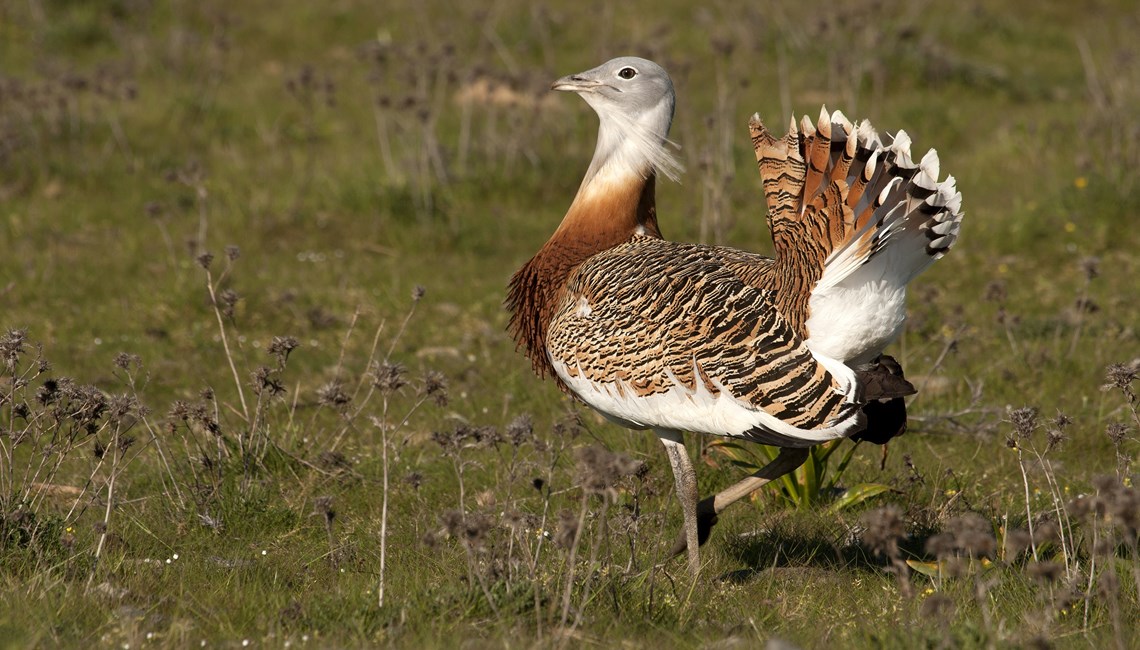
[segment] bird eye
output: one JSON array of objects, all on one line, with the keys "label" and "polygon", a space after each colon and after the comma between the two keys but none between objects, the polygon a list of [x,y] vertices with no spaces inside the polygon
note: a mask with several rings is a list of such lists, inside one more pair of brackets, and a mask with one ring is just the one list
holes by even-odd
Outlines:
[{"label": "bird eye", "polygon": [[626,80],[634,78],[637,74],[637,72],[634,68],[630,67],[624,67],[618,72],[618,76]]}]

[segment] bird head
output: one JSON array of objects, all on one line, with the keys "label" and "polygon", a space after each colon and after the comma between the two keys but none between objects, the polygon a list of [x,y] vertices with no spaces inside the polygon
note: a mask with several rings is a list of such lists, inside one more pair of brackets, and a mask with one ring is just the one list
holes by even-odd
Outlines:
[{"label": "bird head", "polygon": [[590,70],[560,78],[552,84],[552,90],[576,92],[601,115],[616,111],[631,116],[637,116],[667,108],[667,114],[671,120],[674,103],[674,89],[671,79],[664,69],[652,61],[636,57],[618,57]]},{"label": "bird head", "polygon": [[639,171],[645,174],[651,169],[676,180],[681,170],[679,163],[665,147],[674,112],[675,96],[673,84],[665,69],[653,62],[639,57],[618,57],[592,69],[558,79],[551,86],[552,90],[576,92],[595,110],[601,121],[598,148],[595,154],[594,167],[599,167],[607,162],[618,162],[635,167],[648,167]]}]

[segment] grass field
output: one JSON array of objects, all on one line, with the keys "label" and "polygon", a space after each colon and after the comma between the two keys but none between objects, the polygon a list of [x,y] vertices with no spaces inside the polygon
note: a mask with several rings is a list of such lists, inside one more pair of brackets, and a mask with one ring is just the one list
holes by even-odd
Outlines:
[{"label": "grass field", "polygon": [[[0,646],[45,647],[617,646],[750,647],[778,638],[800,647],[1136,647],[1140,642],[1138,435],[1140,183],[1140,12],[1133,2],[967,2],[951,13],[932,2],[639,2],[500,2],[476,9],[430,0],[413,3],[27,0],[0,5]],[[659,219],[666,237],[771,252],[746,124],[754,111],[774,126],[824,105],[912,135],[919,152],[934,146],[963,193],[967,216],[958,247],[912,285],[909,327],[892,349],[920,390],[911,405],[911,430],[886,448],[859,445],[835,484],[795,507],[775,488],[727,512],[701,555],[706,565],[694,584],[681,560],[661,563],[681,524],[667,459],[651,434],[622,431],[538,380],[505,334],[504,284],[558,224],[592,155],[597,118],[578,98],[548,92],[550,81],[625,53],[656,59],[672,73],[680,101],[672,133],[688,170],[680,184],[658,184]],[[724,448],[694,445],[703,494],[734,482],[743,472]],[[834,497],[867,482],[891,488],[855,506]],[[845,445],[826,464],[834,477]]]}]

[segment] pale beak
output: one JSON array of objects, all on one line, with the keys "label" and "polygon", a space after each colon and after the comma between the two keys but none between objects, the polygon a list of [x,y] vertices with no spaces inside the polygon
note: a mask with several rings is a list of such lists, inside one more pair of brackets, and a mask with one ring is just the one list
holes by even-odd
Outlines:
[{"label": "pale beak", "polygon": [[601,81],[587,78],[580,73],[563,77],[557,80],[551,85],[551,89],[557,91],[564,91],[579,92],[590,91],[599,86],[603,85]]}]

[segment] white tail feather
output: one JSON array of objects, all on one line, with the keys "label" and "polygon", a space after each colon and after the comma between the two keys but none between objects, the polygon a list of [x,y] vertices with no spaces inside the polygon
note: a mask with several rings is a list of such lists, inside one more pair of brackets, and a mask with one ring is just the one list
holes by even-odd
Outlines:
[{"label": "white tail feather", "polygon": [[905,292],[907,284],[955,244],[962,220],[961,199],[953,175],[939,183],[940,163],[936,150],[928,150],[917,163],[911,155],[911,138],[904,130],[887,137],[887,145],[869,122],[864,120],[855,127],[838,111],[831,116],[831,132],[839,138],[854,138],[861,150],[870,152],[864,164],[852,164],[847,180],[849,187],[861,178],[867,181],[864,193],[853,207],[856,219],[870,215],[845,243],[830,254],[809,301],[808,342],[813,351],[847,362],[870,360],[897,335],[905,318]]}]

